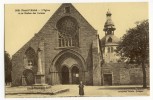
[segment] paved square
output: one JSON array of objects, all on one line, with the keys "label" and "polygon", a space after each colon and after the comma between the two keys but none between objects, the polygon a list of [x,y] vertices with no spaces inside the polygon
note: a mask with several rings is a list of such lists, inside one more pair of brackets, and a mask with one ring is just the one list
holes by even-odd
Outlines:
[{"label": "paved square", "polygon": [[[150,89],[149,88],[145,89],[141,88],[141,86],[85,86],[84,89],[85,95],[83,96],[149,96],[150,92],[149,94]],[[25,94],[21,92],[23,92],[28,88],[26,87],[6,87],[6,98],[42,98],[59,97],[68,97],[70,96],[75,97],[79,97],[79,92],[78,85],[54,85],[56,86],[52,86],[52,88],[48,91],[54,91],[62,89],[68,89],[70,90],[65,92],[59,93],[52,95],[48,93],[45,94],[42,90],[43,93],[41,94],[42,93],[34,94]],[[19,94],[10,94],[8,93],[12,93],[14,92],[19,92]]]}]

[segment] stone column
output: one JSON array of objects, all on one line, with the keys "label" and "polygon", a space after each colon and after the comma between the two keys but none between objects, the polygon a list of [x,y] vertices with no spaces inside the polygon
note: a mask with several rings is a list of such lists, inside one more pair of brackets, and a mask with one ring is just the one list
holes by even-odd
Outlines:
[{"label": "stone column", "polygon": [[42,66],[43,68],[41,58],[41,51],[42,51],[39,47],[37,51],[38,53],[38,69],[37,73],[35,77],[35,84],[37,85],[41,85],[45,84],[45,76],[42,69],[43,69]]},{"label": "stone column", "polygon": [[37,74],[41,75],[42,74],[43,74],[42,68],[41,55],[41,51],[39,47],[37,51],[38,51],[38,69]]},{"label": "stone column", "polygon": [[37,51],[38,57],[38,70],[36,75],[35,76],[35,83],[32,87],[28,87],[28,89],[42,89],[40,90],[44,89],[43,90],[50,88],[52,87],[50,86],[49,85],[45,83],[45,74],[44,76],[45,72],[43,70],[44,65],[42,63],[42,55],[43,57],[42,52],[43,48],[42,51],[39,47]]},{"label": "stone column", "polygon": [[69,84],[72,84],[72,74],[70,68],[69,71]]}]

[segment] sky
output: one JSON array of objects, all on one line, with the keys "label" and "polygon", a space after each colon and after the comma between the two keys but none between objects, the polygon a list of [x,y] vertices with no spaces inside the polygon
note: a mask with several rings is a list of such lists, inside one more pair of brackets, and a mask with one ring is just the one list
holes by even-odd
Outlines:
[{"label": "sky", "polygon": [[[58,4],[54,3],[55,4],[9,4],[5,5],[5,30],[5,51],[7,51],[11,56],[15,53],[27,42],[33,37],[35,33],[39,32],[39,31],[44,25],[47,21],[54,13],[59,7],[62,4]],[[106,20],[106,13],[108,9],[111,11],[112,15],[112,19],[116,27],[115,34],[118,38],[122,37],[126,32],[126,30],[135,26],[135,22],[145,20],[143,19],[148,19],[148,3],[143,2],[137,3],[139,2],[133,3],[135,2],[127,3],[114,3],[110,2],[112,3],[76,3],[72,5],[82,14],[82,15],[97,31],[101,39],[104,35],[104,31],[103,30],[104,24]],[[45,9],[51,11],[48,11],[44,14],[18,14],[17,8],[18,9],[25,9],[23,10],[30,9],[35,9],[40,10]]]}]

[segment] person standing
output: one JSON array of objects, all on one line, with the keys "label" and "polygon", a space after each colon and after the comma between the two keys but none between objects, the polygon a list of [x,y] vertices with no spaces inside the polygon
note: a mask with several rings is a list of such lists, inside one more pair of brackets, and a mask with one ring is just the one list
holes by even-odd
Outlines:
[{"label": "person standing", "polygon": [[84,86],[82,82],[83,81],[80,81],[79,88],[79,95],[82,96],[84,95]]}]

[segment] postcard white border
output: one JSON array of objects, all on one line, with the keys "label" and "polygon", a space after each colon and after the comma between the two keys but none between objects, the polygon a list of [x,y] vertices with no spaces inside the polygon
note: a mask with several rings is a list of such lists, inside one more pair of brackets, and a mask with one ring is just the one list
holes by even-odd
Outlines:
[{"label": "postcard white border", "polygon": [[[64,99],[71,100],[84,100],[88,99],[93,100],[93,99],[100,100],[124,100],[136,100],[134,99],[141,100],[153,100],[153,94],[152,87],[153,81],[152,83],[153,75],[153,67],[152,69],[153,61],[153,47],[152,49],[153,43],[153,24],[153,0],[3,0],[1,1],[0,2],[0,35],[0,68],[0,86],[0,100],[6,99],[10,99],[4,97],[4,4],[8,4],[13,3],[13,4],[34,3],[65,3],[69,2],[76,3],[80,2],[84,3],[91,2],[149,2],[149,22],[150,30],[150,83],[150,96],[140,97],[141,96],[129,97],[82,97],[84,98],[76,97],[68,97],[60,98],[62,97],[52,98],[22,98],[22,100],[41,100],[47,99],[48,100],[52,99],[57,100],[66,100]],[[12,100],[21,100],[21,98],[9,98]]]}]

